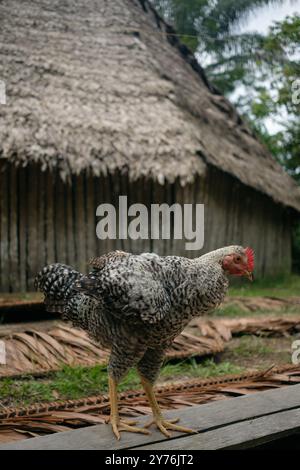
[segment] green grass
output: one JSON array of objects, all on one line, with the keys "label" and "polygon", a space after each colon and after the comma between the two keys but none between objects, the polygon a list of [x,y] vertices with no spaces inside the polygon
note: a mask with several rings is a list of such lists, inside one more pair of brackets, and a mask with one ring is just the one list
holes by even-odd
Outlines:
[{"label": "green grass", "polygon": [[260,357],[272,354],[273,350],[268,346],[262,338],[254,336],[244,336],[240,338],[238,345],[235,348],[231,350],[231,354],[236,357],[243,358],[249,358],[255,356],[260,356]]},{"label": "green grass", "polygon": [[[4,378],[0,380],[0,402],[6,406],[26,405],[41,401],[50,401],[60,399],[75,399],[107,392],[107,374],[105,366],[85,367],[80,366],[74,367],[65,366],[62,370],[49,374],[46,378],[40,379],[29,377],[21,379],[14,379]],[[244,369],[233,365],[229,362],[224,362],[220,364],[216,364],[211,360],[206,360],[202,364],[198,364],[195,359],[191,359],[174,364],[166,364],[161,371],[161,378],[175,380],[184,377],[206,377],[238,373]],[[141,387],[138,376],[135,370],[131,370],[124,380],[120,384],[118,388],[120,392]]]},{"label": "green grass", "polygon": [[[220,307],[216,310],[215,311],[213,315],[215,317],[240,317],[249,315],[253,316],[253,312],[250,311],[248,312],[236,305],[225,305]],[[257,311],[256,310],[255,315],[259,312]]]},{"label": "green grass", "polygon": [[197,363],[197,362],[193,357],[187,360],[176,364],[167,364],[162,368],[160,376],[171,379],[182,376],[205,378],[214,376],[218,376],[228,374],[234,374],[242,372],[243,368],[235,366],[229,362],[224,362],[217,364],[211,359],[207,359],[201,364]]},{"label": "green grass", "polygon": [[245,280],[243,282],[239,282],[240,285],[233,285],[229,290],[229,295],[234,297],[235,296],[270,296],[279,297],[300,296],[300,276],[295,274],[290,274],[292,275],[278,277],[273,279],[268,278],[264,279],[254,280],[252,283]]},{"label": "green grass", "polygon": [[299,305],[285,306],[277,310],[273,310],[257,309],[254,311],[249,310],[247,311],[240,307],[236,305],[225,305],[220,307],[214,312],[213,317],[245,317],[249,316],[251,317],[260,315],[265,316],[269,315],[272,316],[277,316],[275,315],[282,316],[283,314],[294,315],[292,314],[299,316],[300,310]]}]

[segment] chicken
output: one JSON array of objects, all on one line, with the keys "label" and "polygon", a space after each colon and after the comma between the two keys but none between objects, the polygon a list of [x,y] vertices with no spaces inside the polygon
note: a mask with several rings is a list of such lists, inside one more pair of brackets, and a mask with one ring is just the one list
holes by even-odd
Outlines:
[{"label": "chicken", "polygon": [[[193,317],[210,313],[224,300],[228,287],[228,275],[245,276],[251,279],[254,266],[254,254],[252,249],[239,246],[229,246],[214,251],[195,259],[173,256],[162,257],[151,253],[136,255],[120,251],[115,251],[91,260],[91,272],[87,275],[81,274],[69,266],[61,264],[53,264],[46,266],[36,277],[36,287],[44,293],[46,310],[52,312],[61,312],[64,320],[71,321],[73,325],[84,329],[105,348],[109,348],[111,352],[108,367],[110,403],[111,408],[110,421],[114,433],[119,440],[121,431],[149,433],[147,428],[154,423],[162,433],[169,437],[171,430],[190,432],[194,431],[175,424],[176,420],[164,420],[152,389],[164,358],[165,352],[175,338],[186,326]],[[134,422],[121,419],[118,412],[117,395],[117,385],[132,366],[136,366],[153,413],[153,420],[143,428],[136,427]]]}]

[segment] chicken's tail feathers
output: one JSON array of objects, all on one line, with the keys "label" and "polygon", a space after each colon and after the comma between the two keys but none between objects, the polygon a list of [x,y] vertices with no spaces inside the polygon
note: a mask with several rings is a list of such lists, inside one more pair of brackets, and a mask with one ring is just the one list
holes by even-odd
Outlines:
[{"label": "chicken's tail feathers", "polygon": [[74,284],[83,276],[78,271],[67,265],[59,263],[56,263],[45,266],[37,275],[34,284],[36,289],[44,293],[44,303],[48,312],[55,312],[62,313],[64,309],[67,300],[71,298],[74,293]]}]

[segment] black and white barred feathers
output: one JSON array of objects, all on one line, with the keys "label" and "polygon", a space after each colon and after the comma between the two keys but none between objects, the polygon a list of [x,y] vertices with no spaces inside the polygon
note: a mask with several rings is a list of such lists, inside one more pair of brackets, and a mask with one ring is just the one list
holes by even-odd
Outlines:
[{"label": "black and white barred feathers", "polygon": [[120,251],[116,251],[91,260],[91,272],[85,276],[68,266],[61,264],[52,264],[45,267],[36,277],[36,287],[44,293],[46,309],[51,312],[61,312],[64,320],[70,320],[74,325],[84,329],[104,347],[111,349],[111,357],[109,367],[110,372],[118,381],[130,367],[136,365],[141,373],[152,382],[155,380],[166,349],[194,316],[199,316],[214,310],[224,299],[228,286],[228,280],[222,268],[221,261],[228,253],[244,251],[242,247],[232,246],[217,250],[195,259],[172,256],[161,257],[155,254],[147,253],[136,255]]}]

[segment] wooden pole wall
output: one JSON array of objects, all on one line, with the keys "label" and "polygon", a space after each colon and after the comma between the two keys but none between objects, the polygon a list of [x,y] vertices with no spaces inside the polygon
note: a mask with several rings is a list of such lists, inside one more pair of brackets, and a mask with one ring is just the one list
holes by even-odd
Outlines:
[{"label": "wooden pole wall", "polygon": [[[15,168],[9,165],[0,165],[0,292],[33,291],[34,276],[47,263],[58,262],[69,264],[84,272],[88,269],[88,260],[92,257],[116,249],[121,249],[135,253],[154,251],[161,255],[175,255],[193,257],[220,247],[231,244],[251,245],[256,252],[256,272],[258,276],[276,275],[291,272],[291,221],[288,211],[275,204],[268,198],[240,184],[231,177],[211,168],[205,178],[197,178],[193,184],[182,187],[178,180],[173,184],[160,185],[159,183],[143,178],[135,182],[130,182],[127,175],[118,174],[96,177],[85,174],[73,176],[71,182],[65,184],[57,173],[41,172],[35,164],[24,168]],[[96,207],[102,203],[111,203],[118,207],[118,195],[128,195],[128,204],[139,203],[145,204],[149,209],[151,204],[174,203],[205,203],[205,243],[202,251],[185,251],[185,240],[153,240],[149,239],[145,240],[99,240],[96,236],[96,225],[99,220],[96,216]]]}]

